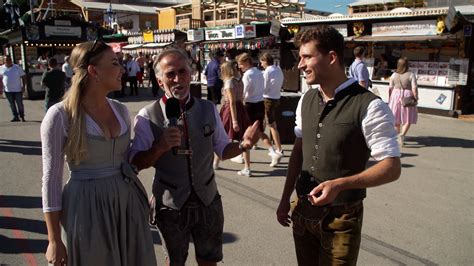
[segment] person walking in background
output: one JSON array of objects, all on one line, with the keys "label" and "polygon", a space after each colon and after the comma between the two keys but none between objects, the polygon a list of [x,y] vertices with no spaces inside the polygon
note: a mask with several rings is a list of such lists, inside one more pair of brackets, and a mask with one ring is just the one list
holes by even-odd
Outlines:
[{"label": "person walking in background", "polygon": [[[395,120],[395,125],[396,129],[399,134],[399,141],[400,145],[404,145],[405,137],[411,125],[417,123],[418,116],[416,103],[418,102],[418,92],[416,78],[415,74],[409,70],[408,60],[405,58],[401,58],[398,60],[396,72],[391,75],[389,83],[389,106],[393,113]],[[414,99],[413,104],[404,106],[403,98],[410,98]]]},{"label": "person walking in background", "polygon": [[45,102],[45,112],[53,105],[59,102],[63,96],[65,91],[66,79],[66,74],[62,71],[57,68],[57,60],[54,58],[49,58],[49,71],[44,72],[41,80],[41,84],[46,87]]},{"label": "person walking in background", "polygon": [[[132,162],[139,170],[151,167],[155,167],[155,176],[153,180],[153,198],[152,224],[156,224],[161,233],[163,242],[167,252],[167,265],[186,265],[191,236],[194,243],[197,265],[215,265],[224,257],[222,248],[224,217],[221,197],[218,191],[213,165],[214,153],[224,160],[232,157],[253,146],[259,135],[257,123],[246,129],[241,143],[231,143],[224,129],[215,105],[209,101],[194,97],[190,93],[191,71],[191,63],[185,50],[170,48],[159,54],[154,66],[159,85],[165,90],[166,95],[141,109],[135,119],[135,136],[132,143],[130,158]],[[179,127],[170,123],[166,109],[171,101],[179,101],[175,115],[180,118],[176,122]]]},{"label": "person walking in background", "polygon": [[[363,215],[363,200],[366,195],[366,188],[381,185],[398,179],[401,171],[400,154],[393,122],[393,117],[387,105],[379,98],[369,91],[364,89],[352,78],[348,79],[344,71],[344,38],[335,28],[324,25],[318,25],[299,33],[295,39],[299,47],[300,62],[297,67],[305,73],[308,85],[319,84],[320,88],[307,91],[300,99],[296,112],[295,141],[289,162],[287,175],[281,199],[276,214],[278,222],[284,226],[289,226],[290,220],[293,224],[293,235],[298,265],[356,265],[360,246]],[[295,188],[299,200],[289,219],[290,198]],[[377,162],[366,170],[369,157],[374,158]]]},{"label": "person walking in background", "polygon": [[[242,83],[239,70],[234,62],[224,62],[220,68],[221,76],[224,82],[223,91],[224,103],[220,111],[220,116],[225,130],[230,140],[240,142],[243,138],[244,130],[251,124],[244,106],[243,103],[243,83]],[[246,169],[250,169],[250,151],[244,151],[244,161]],[[220,159],[216,154],[214,161],[214,170],[218,170]]]},{"label": "person walking in background", "polygon": [[151,86],[153,97],[158,97],[159,93],[159,86],[157,81],[155,72],[153,66],[155,59],[156,61],[157,55],[153,55],[147,62],[148,73],[149,77],[149,85],[151,82]]},{"label": "person walking in background", "polygon": [[[265,146],[269,151],[270,155],[272,158],[272,163],[276,161],[275,166],[281,156],[276,153],[268,137],[264,132],[264,128],[263,124],[265,116],[264,96],[265,81],[262,73],[260,70],[253,66],[253,61],[251,57],[248,53],[243,53],[236,57],[236,61],[240,70],[244,73],[242,79],[244,87],[244,105],[251,122],[259,121],[260,127],[260,138]],[[251,172],[249,168],[245,168],[238,172],[239,175],[247,176],[251,176]],[[237,162],[236,158],[231,161]]]},{"label": "person walking in background", "polygon": [[138,63],[140,70],[140,72],[144,75],[145,70],[146,58],[144,57],[142,52],[139,52],[137,59],[136,57],[136,62]]},{"label": "person walking in background", "polygon": [[25,114],[23,102],[23,94],[26,89],[27,83],[26,75],[22,68],[18,65],[13,63],[12,58],[8,55],[4,57],[4,65],[0,66],[0,76],[2,76],[3,89],[6,97],[8,99],[13,117],[11,122],[16,122],[21,121],[25,122]]},{"label": "person walking in background", "polygon": [[127,60],[126,64],[126,68],[130,90],[130,96],[134,95],[138,96],[138,92],[137,73],[140,72],[140,68],[138,64],[132,57],[129,53],[126,56]]},{"label": "person walking in background", "polygon": [[66,80],[66,90],[68,89],[71,83],[71,79],[74,73],[69,61],[70,56],[65,56],[64,61],[65,61],[63,65],[62,66],[62,72],[66,73],[65,74]]},{"label": "person walking in background", "polygon": [[[152,235],[147,221],[149,206],[145,189],[138,179],[135,171],[128,162],[128,156],[131,129],[129,112],[124,104],[105,97],[109,92],[119,90],[121,85],[120,78],[124,71],[111,47],[101,41],[80,43],[72,50],[71,63],[75,72],[71,86],[64,100],[49,109],[41,125],[42,156],[43,160],[42,197],[43,207],[49,242],[46,253],[48,264],[61,265],[156,265]],[[70,170],[70,178],[66,185],[62,188],[64,158],[67,162]],[[61,225],[65,233],[61,239]]]},{"label": "person walking in background", "polygon": [[[269,53],[264,53],[260,58],[260,62],[264,70],[263,74],[264,78],[264,95],[265,114],[267,118],[268,125],[270,128],[270,133],[275,144],[276,150],[272,147],[269,148],[270,152],[269,153],[272,159],[270,166],[273,167],[277,165],[283,156],[283,152],[281,144],[280,137],[277,127],[276,121],[276,117],[280,103],[281,91],[284,79],[283,73],[280,67],[274,65],[273,57]],[[268,139],[268,135],[264,138]]]},{"label": "person walking in background", "polygon": [[364,88],[368,89],[370,80],[368,69],[363,60],[364,60],[365,51],[364,47],[360,46],[357,46],[353,51],[353,53],[355,57],[355,59],[349,68],[349,77],[353,78]]},{"label": "person walking in background", "polygon": [[214,102],[216,105],[220,104],[222,95],[222,87],[223,83],[220,77],[220,65],[224,60],[224,53],[220,50],[216,50],[213,54],[213,59],[208,64],[206,68],[204,73],[206,77],[207,83],[207,100]]}]

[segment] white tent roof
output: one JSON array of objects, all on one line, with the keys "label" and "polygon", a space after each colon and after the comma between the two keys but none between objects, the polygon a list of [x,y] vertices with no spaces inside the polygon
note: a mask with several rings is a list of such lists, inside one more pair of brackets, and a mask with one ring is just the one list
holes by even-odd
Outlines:
[{"label": "white tent roof", "polygon": [[[132,13],[151,14],[156,14],[155,8],[148,6],[133,5],[123,4],[112,4],[112,10],[115,12],[128,12]],[[82,7],[87,10],[90,9],[100,10],[104,10],[104,11],[108,9],[110,4],[109,3],[97,2],[87,2],[80,0],[72,0],[70,1]]]}]

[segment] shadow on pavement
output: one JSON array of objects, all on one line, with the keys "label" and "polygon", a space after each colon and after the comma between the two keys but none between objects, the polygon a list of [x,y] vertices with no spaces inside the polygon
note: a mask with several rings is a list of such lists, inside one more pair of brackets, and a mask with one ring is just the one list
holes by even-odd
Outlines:
[{"label": "shadow on pavement", "polygon": [[46,235],[47,233],[46,225],[44,221],[29,219],[14,217],[10,217],[0,216],[0,228],[10,230],[17,230],[37,233],[44,234]]},{"label": "shadow on pavement", "polygon": [[5,208],[23,208],[27,209],[32,208],[42,208],[42,201],[41,197],[27,196],[5,195],[0,195],[0,207]]},{"label": "shadow on pavement", "polygon": [[411,136],[406,138],[404,147],[407,148],[435,147],[449,147],[470,148],[474,148],[474,140],[455,138],[448,137],[430,136]]},{"label": "shadow on pavement", "polygon": [[11,254],[34,253],[43,253],[47,250],[48,240],[28,239],[18,239],[10,238],[0,235],[0,254]]},{"label": "shadow on pavement", "polygon": [[37,141],[28,141],[14,140],[0,139],[0,152],[19,153],[26,155],[41,155],[41,142]]}]

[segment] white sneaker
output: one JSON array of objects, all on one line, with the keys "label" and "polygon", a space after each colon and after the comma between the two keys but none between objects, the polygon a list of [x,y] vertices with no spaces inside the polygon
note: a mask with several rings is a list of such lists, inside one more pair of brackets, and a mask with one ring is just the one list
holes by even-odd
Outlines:
[{"label": "white sneaker", "polygon": [[245,163],[244,162],[244,160],[242,154],[239,155],[230,159],[230,161],[241,164]]},{"label": "white sneaker", "polygon": [[272,159],[270,165],[270,167],[274,167],[275,166],[279,163],[281,158],[282,158],[283,155],[280,153],[276,152],[270,155]]},{"label": "white sneaker", "polygon": [[252,176],[250,169],[243,169],[237,172],[237,174],[241,176],[245,176],[248,177]]},{"label": "white sneaker", "polygon": [[[282,158],[284,155],[284,151],[282,150],[283,151],[279,151],[275,150],[274,152],[277,154],[279,154]],[[272,152],[268,152],[268,156],[272,156],[273,153]]]}]

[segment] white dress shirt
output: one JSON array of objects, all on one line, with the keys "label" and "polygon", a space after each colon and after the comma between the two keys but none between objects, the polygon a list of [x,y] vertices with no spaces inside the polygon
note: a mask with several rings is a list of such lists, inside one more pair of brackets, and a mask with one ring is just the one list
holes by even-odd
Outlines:
[{"label": "white dress shirt", "polygon": [[281,92],[282,84],[283,86],[284,77],[283,73],[280,67],[274,65],[270,65],[265,69],[263,73],[265,85],[264,86],[264,98],[271,99],[276,99],[274,100],[280,99],[281,95],[280,90]]},{"label": "white dress shirt", "polygon": [[[366,114],[363,116],[362,125],[362,131],[366,141],[367,146],[371,151],[371,155],[377,162],[389,157],[400,157],[400,149],[397,140],[397,133],[394,127],[394,120],[393,115],[387,104],[379,98],[376,98],[369,103]],[[302,95],[298,103],[296,111],[296,125],[294,129],[296,137],[301,138],[303,137],[302,130],[302,118],[301,111],[304,95]],[[346,81],[336,88],[335,93],[336,94],[346,88],[353,83],[358,81],[351,78]]]},{"label": "white dress shirt", "polygon": [[263,97],[265,84],[264,79],[262,72],[255,67],[252,67],[246,71],[243,75],[242,79],[244,86],[244,101],[247,103],[256,103],[261,102],[265,99]]},{"label": "white dress shirt", "polygon": [[[155,140],[150,124],[150,117],[146,108],[142,108],[137,115],[134,120],[134,131],[135,135],[132,144],[129,159],[130,163],[134,156],[141,151],[145,151],[149,150],[152,146]],[[222,123],[219,114],[216,108],[214,114],[216,121],[216,127],[212,137],[213,137],[213,144],[214,152],[221,158],[225,148],[230,142],[230,141]]]}]

